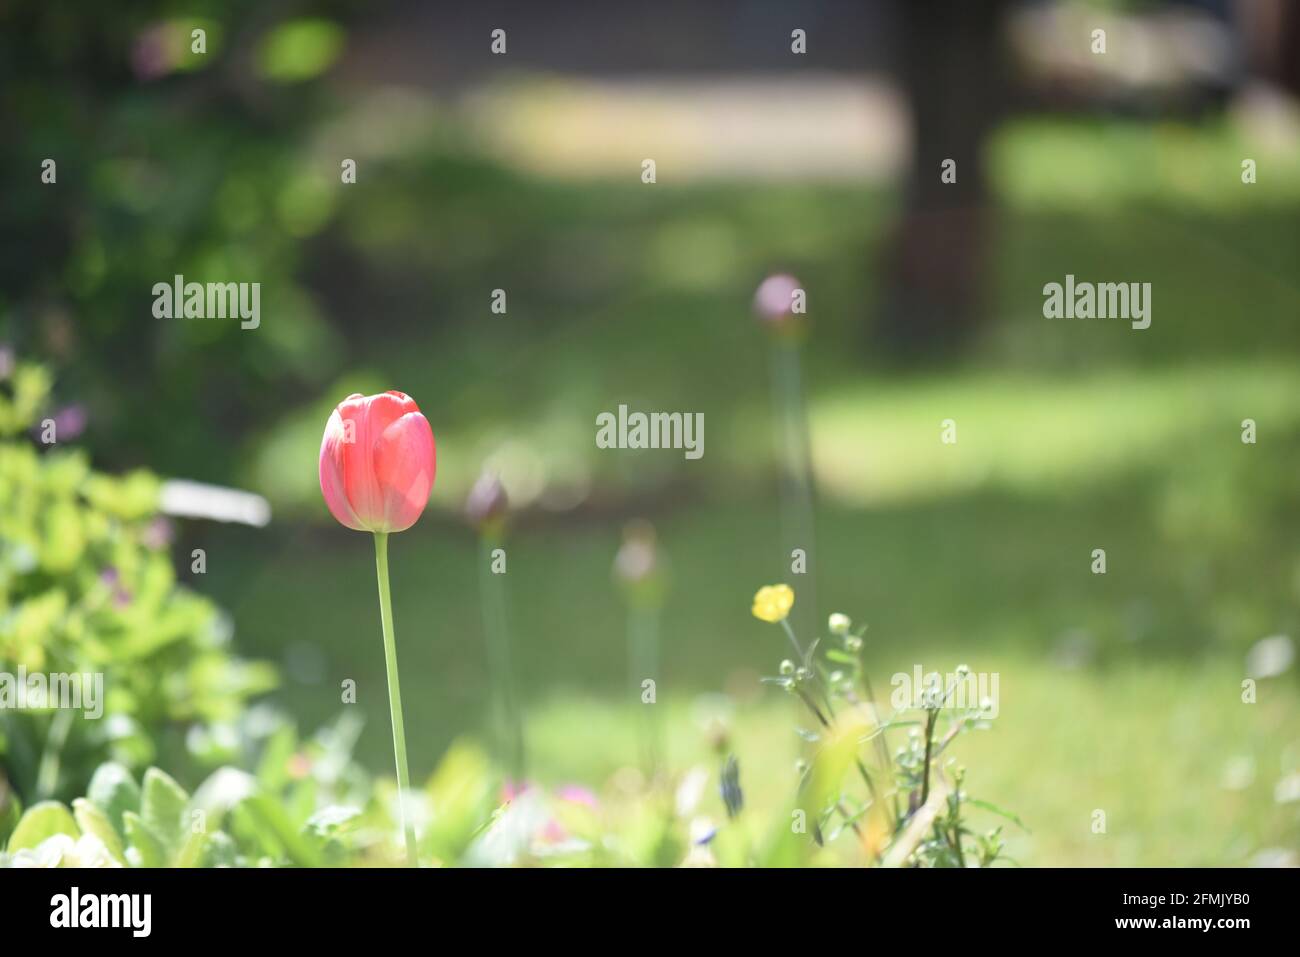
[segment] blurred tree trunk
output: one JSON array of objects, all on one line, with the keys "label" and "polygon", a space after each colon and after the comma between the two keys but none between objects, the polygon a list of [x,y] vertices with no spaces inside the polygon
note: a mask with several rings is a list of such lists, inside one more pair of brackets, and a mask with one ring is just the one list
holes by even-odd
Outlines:
[{"label": "blurred tree trunk", "polygon": [[[1002,108],[1003,98],[1000,28],[1008,0],[900,0],[897,13],[900,30],[900,78],[911,107],[912,157],[902,213],[886,241],[880,333],[886,345],[903,356],[949,352],[964,343],[977,323],[990,220],[983,154],[984,141]],[[941,180],[945,159],[956,161],[955,183]]]},{"label": "blurred tree trunk", "polygon": [[1300,5],[1291,0],[1237,0],[1235,7],[1236,20],[1245,37],[1250,61],[1254,71],[1285,89],[1293,95],[1300,96]]}]

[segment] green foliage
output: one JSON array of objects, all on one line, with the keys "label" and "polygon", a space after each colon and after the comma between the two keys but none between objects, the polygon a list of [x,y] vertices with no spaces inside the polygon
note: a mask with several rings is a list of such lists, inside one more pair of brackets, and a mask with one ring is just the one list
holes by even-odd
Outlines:
[{"label": "green foliage", "polygon": [[[80,674],[87,691],[102,674],[102,700],[80,710],[39,706],[0,709],[0,764],[11,788],[30,802],[86,789],[93,768],[108,757],[135,768],[162,757],[173,767],[184,767],[186,732],[236,717],[251,697],[274,686],[274,673],[268,665],[240,660],[229,649],[230,625],[213,603],[178,583],[156,508],[158,481],[144,471],[116,478],[92,471],[83,452],[31,442],[24,434],[48,403],[49,377],[38,367],[19,362],[7,382],[0,382],[0,549],[0,670],[16,680],[21,674]],[[98,779],[91,787],[120,790],[126,785]],[[115,823],[120,823],[120,802],[114,804]]]},{"label": "green foliage", "polygon": [[335,24],[319,19],[303,19],[287,22],[277,27],[266,36],[259,51],[259,67],[264,76],[280,82],[298,82],[315,77],[328,68],[342,51],[344,32]]},{"label": "green foliage", "polygon": [[[95,771],[87,797],[75,798],[70,809],[59,801],[41,801],[22,815],[0,856],[0,866],[116,866],[139,867],[396,865],[405,859],[396,818],[396,797],[387,781],[375,787],[350,758],[358,727],[346,715],[307,740],[300,740],[290,724],[279,721],[263,740],[255,774],[229,765],[212,772],[191,795],[167,773],[150,766],[139,783],[124,766],[107,762]],[[519,828],[520,815],[493,814],[500,780],[479,748],[463,742],[450,749],[425,789],[410,795],[411,805],[422,822],[421,861],[438,865],[465,863],[513,863],[520,859],[536,827]],[[507,821],[511,834],[486,825]],[[537,807],[524,800],[514,807]],[[548,819],[534,816],[535,825]]]},{"label": "green foliage", "polygon": [[[316,392],[338,372],[341,350],[304,278],[301,238],[324,230],[332,216],[331,194],[315,183],[304,191],[305,151],[319,122],[333,113],[319,83],[342,49],[346,27],[323,20],[278,18],[254,0],[195,6],[164,1],[115,10],[57,3],[0,6],[0,123],[16,132],[0,144],[0,158],[8,169],[39,170],[46,157],[58,160],[57,183],[33,194],[27,175],[6,181],[0,197],[10,229],[25,238],[0,265],[0,339],[27,351],[44,348],[95,411],[95,428],[85,437],[98,462],[115,469],[144,458],[164,472],[231,481],[236,459],[227,453],[231,434],[253,434],[247,423],[307,388]],[[227,323],[172,323],[153,318],[149,289],[179,274],[214,281],[261,281],[263,308],[277,317],[252,336]],[[205,50],[195,51],[191,33],[205,30]],[[192,411],[185,429],[175,427],[179,409]]]},{"label": "green foliage", "polygon": [[[797,729],[812,751],[810,759],[800,761],[800,784],[786,819],[775,821],[763,862],[776,867],[809,864],[818,849],[850,832],[866,862],[897,866],[963,867],[992,865],[1001,855],[1000,827],[979,836],[971,831],[965,815],[968,804],[993,812],[1023,827],[1017,817],[986,801],[970,799],[963,787],[966,771],[946,754],[951,743],[965,731],[987,727],[992,702],[967,700],[977,684],[964,664],[946,679],[939,675],[900,707],[877,700],[862,660],[867,626],[852,630],[847,615],[831,615],[828,638],[818,638],[804,649],[798,662],[783,661],[777,676],[762,679],[798,698],[817,722],[815,730]],[[906,742],[891,753],[888,741],[890,733],[907,727]],[[787,620],[780,621],[794,644],[798,641]]]},{"label": "green foliage", "polygon": [[[130,786],[101,789],[98,797],[74,799],[71,812],[61,802],[45,801],[27,810],[0,857],[0,866],[78,866],[187,867],[221,863],[220,856],[231,844],[228,835],[209,829],[209,820],[204,810],[193,805],[190,796],[170,777],[156,768],[147,769],[141,789],[123,767],[106,763],[96,772],[95,779],[128,782]],[[123,807],[123,799],[133,800],[132,806]]]},{"label": "green foliage", "polygon": [[25,812],[10,837],[8,843],[8,850],[15,851],[36,848],[55,835],[62,834],[76,835],[78,831],[74,817],[65,806],[57,802],[45,801],[36,804]]},{"label": "green foliage", "polygon": [[393,824],[381,805],[370,800],[370,783],[350,759],[356,728],[346,717],[302,742],[283,719],[266,720],[265,715],[258,719],[275,726],[263,740],[257,774],[226,765],[213,771],[191,795],[167,773],[150,766],[139,781],[122,765],[108,761],[94,771],[86,796],[73,799],[70,808],[58,801],[40,801],[20,817],[0,857],[0,866],[83,866],[176,867],[221,866],[315,866],[344,863],[394,863],[401,850],[382,836]]}]

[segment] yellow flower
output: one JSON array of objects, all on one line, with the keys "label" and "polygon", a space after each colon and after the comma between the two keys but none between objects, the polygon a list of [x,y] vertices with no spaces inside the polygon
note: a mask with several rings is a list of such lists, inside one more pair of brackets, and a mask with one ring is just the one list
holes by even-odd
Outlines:
[{"label": "yellow flower", "polygon": [[756,618],[771,623],[781,622],[788,616],[795,599],[794,590],[785,584],[763,586],[756,594],[753,601],[752,612]]}]

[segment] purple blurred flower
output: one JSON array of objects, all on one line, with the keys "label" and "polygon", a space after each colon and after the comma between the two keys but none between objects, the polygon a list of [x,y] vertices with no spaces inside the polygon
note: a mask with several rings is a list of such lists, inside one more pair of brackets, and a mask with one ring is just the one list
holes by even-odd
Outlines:
[{"label": "purple blurred flower", "polygon": [[754,310],[759,319],[770,326],[777,327],[785,326],[797,317],[793,310],[794,294],[802,288],[795,276],[787,274],[775,274],[764,280],[757,289],[754,299]]},{"label": "purple blurred flower", "polygon": [[141,540],[146,548],[157,551],[167,548],[173,540],[174,534],[173,523],[163,516],[156,516],[148,524],[142,533]]},{"label": "purple blurred flower", "polygon": [[485,470],[479,477],[471,488],[465,504],[465,516],[480,532],[497,526],[505,518],[509,508],[509,501],[504,487],[496,473]]},{"label": "purple blurred flower", "polygon": [[511,779],[506,779],[502,784],[501,799],[502,803],[507,803],[511,802],[525,793],[532,789],[533,785],[527,781],[515,781]]},{"label": "purple blurred flower", "polygon": [[691,843],[696,846],[703,846],[709,844],[716,836],[719,830],[712,823],[704,819],[698,819],[692,822],[689,830]]},{"label": "purple blurred flower", "polygon": [[738,762],[734,754],[730,754],[724,762],[720,777],[720,792],[729,818],[735,818],[741,811],[744,803],[742,790],[740,784],[740,775]]},{"label": "purple blurred flower", "polygon": [[88,418],[85,408],[79,404],[72,404],[55,413],[53,417],[57,439],[63,441],[77,438],[85,429]]},{"label": "purple blurred flower", "polygon": [[99,580],[112,590],[112,599],[115,607],[122,608],[129,604],[131,600],[130,592],[120,585],[120,574],[114,566],[107,566],[99,573]]},{"label": "purple blurred flower", "polygon": [[178,43],[183,43],[183,39],[179,38],[174,24],[162,23],[150,27],[137,36],[131,52],[131,64],[133,71],[138,78],[144,80],[153,80],[171,73],[177,63],[176,50]]},{"label": "purple blurred flower", "polygon": [[572,784],[558,788],[556,794],[559,799],[584,805],[594,809],[598,803],[595,793],[580,785]]}]

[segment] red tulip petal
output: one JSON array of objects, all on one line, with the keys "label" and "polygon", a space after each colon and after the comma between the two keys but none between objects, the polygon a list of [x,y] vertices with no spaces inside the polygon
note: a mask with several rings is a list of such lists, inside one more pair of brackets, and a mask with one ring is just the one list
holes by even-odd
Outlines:
[{"label": "red tulip petal", "polygon": [[384,492],[384,525],[390,532],[404,531],[416,522],[426,506],[433,483],[436,469],[435,443],[431,428],[424,416],[417,411],[411,411],[392,422],[383,430],[374,452],[374,471]]},{"label": "red tulip petal", "polygon": [[345,436],[342,419],[337,408],[331,415],[326,426],[320,451],[319,464],[319,477],[322,494],[329,510],[335,519],[346,527],[364,531],[364,526],[353,509],[346,495],[344,477],[346,449],[343,440]]}]

